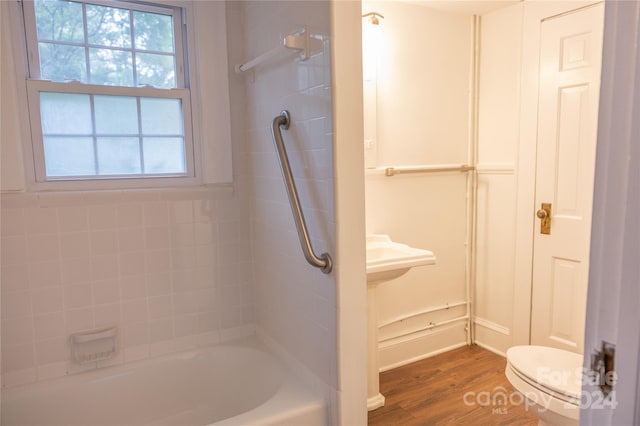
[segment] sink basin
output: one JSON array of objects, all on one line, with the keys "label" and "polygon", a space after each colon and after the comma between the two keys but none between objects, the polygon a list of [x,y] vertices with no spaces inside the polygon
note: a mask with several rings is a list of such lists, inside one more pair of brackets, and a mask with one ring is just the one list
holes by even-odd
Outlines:
[{"label": "sink basin", "polygon": [[432,251],[415,248],[401,243],[393,242],[388,235],[378,234],[367,235],[366,242],[367,299],[368,312],[367,329],[368,338],[367,349],[368,356],[367,371],[367,410],[371,411],[384,405],[386,399],[380,392],[379,386],[378,347],[378,327],[376,294],[377,290],[377,284],[397,278],[408,272],[413,267],[436,264],[436,258]]},{"label": "sink basin", "polygon": [[400,277],[414,267],[435,264],[436,258],[432,251],[411,247],[405,244],[393,242],[388,235],[378,234],[367,235],[366,246],[366,258],[367,282],[370,284],[391,280]]}]

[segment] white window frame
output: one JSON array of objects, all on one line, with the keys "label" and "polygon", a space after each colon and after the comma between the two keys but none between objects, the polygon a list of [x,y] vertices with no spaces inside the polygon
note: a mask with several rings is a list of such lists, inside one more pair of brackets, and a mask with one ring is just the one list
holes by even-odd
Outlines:
[{"label": "white window frame", "polygon": [[[39,79],[40,75],[38,43],[34,4],[32,0],[23,0],[23,17],[26,51],[25,64],[28,68],[26,82],[26,90],[31,132],[31,142],[28,147],[28,156],[34,160],[28,167],[32,172],[32,181],[30,187],[35,190],[111,189],[190,186],[202,183],[200,162],[196,161],[200,154],[200,146],[196,143],[195,122],[192,112],[192,98],[191,91],[195,88],[189,75],[190,65],[188,52],[194,45],[187,43],[188,35],[186,30],[187,14],[186,8],[180,7],[170,0],[156,6],[123,0],[72,0],[78,2],[117,7],[120,2],[124,8],[165,14],[170,10],[173,17],[177,88],[166,89],[151,87],[130,87],[87,84],[75,81],[71,82],[57,82]],[[96,95],[121,95],[135,97],[156,97],[168,99],[180,99],[182,105],[186,174],[109,175],[56,177],[46,177],[43,137],[41,124],[39,92],[78,93]]]}]

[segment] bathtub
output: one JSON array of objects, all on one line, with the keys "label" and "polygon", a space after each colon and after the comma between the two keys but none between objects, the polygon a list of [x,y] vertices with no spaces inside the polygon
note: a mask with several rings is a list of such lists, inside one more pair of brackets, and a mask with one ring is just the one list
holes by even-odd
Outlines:
[{"label": "bathtub", "polygon": [[64,426],[105,425],[292,425],[318,426],[327,424],[326,405],[321,397],[315,395],[277,359],[266,351],[256,340],[245,340],[133,363],[114,366],[3,390],[1,413],[3,426],[22,425]]}]

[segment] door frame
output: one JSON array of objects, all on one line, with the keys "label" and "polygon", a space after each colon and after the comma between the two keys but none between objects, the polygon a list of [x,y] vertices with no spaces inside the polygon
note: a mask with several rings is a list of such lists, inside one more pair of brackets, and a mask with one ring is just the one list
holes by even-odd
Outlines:
[{"label": "door frame", "polygon": [[517,168],[515,257],[514,280],[512,345],[525,345],[530,343],[531,303],[533,262],[533,245],[536,222],[535,213],[535,187],[536,163],[530,159],[536,159],[537,143],[540,50],[541,36],[541,20],[566,13],[601,2],[594,1],[524,2],[523,23],[520,110],[520,142],[518,148]]},{"label": "door frame", "polygon": [[[615,409],[606,405],[600,408],[586,406],[581,409],[581,425],[615,424],[640,424],[640,332],[640,314],[636,306],[640,296],[640,270],[637,259],[640,249],[640,226],[637,219],[640,215],[640,173],[637,168],[640,161],[640,126],[633,122],[640,112],[640,49],[632,41],[640,42],[640,2],[605,2],[605,29],[597,156],[591,248],[591,264],[589,280],[585,342],[585,355],[600,347],[603,340],[616,345],[615,365],[618,381],[615,387],[617,405]],[[587,382],[582,389],[590,395],[599,390]],[[590,357],[586,356],[584,366],[588,367]]]}]

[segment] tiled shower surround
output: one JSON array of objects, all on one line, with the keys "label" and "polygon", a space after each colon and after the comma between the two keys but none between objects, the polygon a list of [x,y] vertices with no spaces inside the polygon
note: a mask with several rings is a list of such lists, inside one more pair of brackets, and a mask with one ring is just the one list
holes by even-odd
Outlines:
[{"label": "tiled shower surround", "polygon": [[252,331],[253,314],[249,262],[249,233],[239,203],[230,188],[185,190],[3,195],[1,216],[2,244],[1,282],[2,286],[2,386],[10,386],[63,375],[96,367],[96,363],[80,366],[70,363],[69,334],[109,326],[118,326],[118,356],[97,365],[127,362],[213,343]]}]

